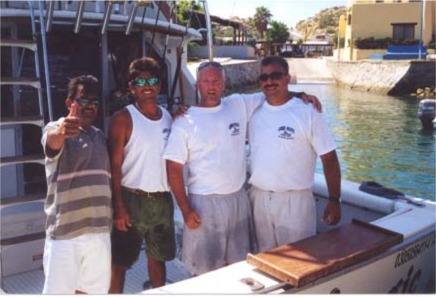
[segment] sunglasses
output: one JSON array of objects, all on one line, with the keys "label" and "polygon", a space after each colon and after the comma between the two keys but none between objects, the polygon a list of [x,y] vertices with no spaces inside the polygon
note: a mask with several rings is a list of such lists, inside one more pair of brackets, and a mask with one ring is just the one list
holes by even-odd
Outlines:
[{"label": "sunglasses", "polygon": [[97,108],[98,108],[100,104],[99,100],[93,100],[83,97],[81,97],[74,100],[81,106],[91,106]]},{"label": "sunglasses", "polygon": [[212,61],[207,61],[202,63],[198,66],[197,71],[197,72],[207,67],[211,67],[216,68],[221,70],[222,69],[222,65],[220,63]]},{"label": "sunglasses", "polygon": [[158,77],[142,78],[144,77],[137,77],[137,78],[131,81],[131,82],[134,86],[143,87],[146,85],[150,86],[154,86],[158,84],[159,84],[160,81]]},{"label": "sunglasses", "polygon": [[262,74],[258,77],[259,81],[265,82],[266,81],[269,79],[274,80],[279,80],[283,78],[286,74],[281,72],[273,72],[269,74],[263,73],[265,74]]}]

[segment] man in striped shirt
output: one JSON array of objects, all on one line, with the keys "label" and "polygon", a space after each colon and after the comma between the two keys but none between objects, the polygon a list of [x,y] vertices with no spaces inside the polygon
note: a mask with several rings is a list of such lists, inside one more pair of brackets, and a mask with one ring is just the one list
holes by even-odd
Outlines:
[{"label": "man in striped shirt", "polygon": [[111,254],[110,235],[112,220],[112,210],[110,180],[110,163],[104,135],[101,131],[92,125],[97,116],[99,103],[99,83],[95,77],[89,75],[77,77],[71,80],[68,86],[68,95],[65,103],[70,112],[67,116],[56,121],[48,123],[43,132],[42,142],[46,159],[46,171],[48,190],[45,206],[45,211],[47,215],[45,248],[43,261],[45,277],[43,294],[72,294],[77,293],[100,294],[108,293],[110,281]]}]

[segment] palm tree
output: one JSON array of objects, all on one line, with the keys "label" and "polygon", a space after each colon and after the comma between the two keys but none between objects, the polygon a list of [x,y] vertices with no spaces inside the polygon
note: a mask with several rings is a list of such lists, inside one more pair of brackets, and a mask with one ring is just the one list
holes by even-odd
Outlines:
[{"label": "palm tree", "polygon": [[264,35],[264,31],[268,30],[267,29],[267,25],[270,20],[272,16],[272,15],[268,8],[262,6],[257,8],[256,7],[256,12],[253,18],[253,20],[260,35],[261,40],[263,39]]}]

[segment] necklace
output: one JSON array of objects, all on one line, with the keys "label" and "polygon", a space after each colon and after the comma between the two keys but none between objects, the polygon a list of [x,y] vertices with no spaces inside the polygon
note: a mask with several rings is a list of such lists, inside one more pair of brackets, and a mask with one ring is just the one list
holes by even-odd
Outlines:
[{"label": "necklace", "polygon": [[134,104],[138,111],[147,118],[151,120],[158,120],[160,119],[162,115],[162,112],[158,105],[157,114],[149,115],[143,112],[143,111],[139,106],[137,102],[134,103]]}]

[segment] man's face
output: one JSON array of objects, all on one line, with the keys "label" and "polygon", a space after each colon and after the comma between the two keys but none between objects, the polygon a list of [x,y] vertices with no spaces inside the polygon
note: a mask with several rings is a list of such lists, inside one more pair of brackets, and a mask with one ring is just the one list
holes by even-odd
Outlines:
[{"label": "man's face", "polygon": [[150,101],[157,102],[157,99],[160,92],[161,83],[159,78],[147,71],[143,71],[145,72],[140,72],[139,76],[131,82],[130,83],[131,94],[135,94],[138,102]]},{"label": "man's face", "polygon": [[284,70],[280,65],[276,64],[271,64],[261,68],[259,78],[259,83],[261,91],[265,94],[266,98],[272,98],[276,96],[282,96],[288,93],[288,85],[290,82],[290,75],[284,71]]},{"label": "man's face", "polygon": [[100,104],[100,95],[92,93],[87,93],[83,85],[79,84],[77,87],[76,98],[75,96],[74,101],[78,103],[79,109],[79,114],[78,116],[81,120],[81,125],[84,127],[89,127],[93,123],[96,118],[98,114],[98,108]]},{"label": "man's face", "polygon": [[225,85],[224,78],[222,73],[222,69],[215,67],[205,67],[198,72],[196,85],[200,93],[201,97],[201,101],[200,105],[209,106],[211,107],[219,105],[221,101],[221,99]]}]

